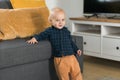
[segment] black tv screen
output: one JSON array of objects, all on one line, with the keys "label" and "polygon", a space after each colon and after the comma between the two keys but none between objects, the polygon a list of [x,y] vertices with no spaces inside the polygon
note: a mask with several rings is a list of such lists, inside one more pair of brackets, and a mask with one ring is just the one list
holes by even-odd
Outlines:
[{"label": "black tv screen", "polygon": [[102,13],[115,13],[113,14],[117,13],[115,14],[120,14],[120,0],[84,0],[84,11],[85,15],[87,13],[93,14]]}]

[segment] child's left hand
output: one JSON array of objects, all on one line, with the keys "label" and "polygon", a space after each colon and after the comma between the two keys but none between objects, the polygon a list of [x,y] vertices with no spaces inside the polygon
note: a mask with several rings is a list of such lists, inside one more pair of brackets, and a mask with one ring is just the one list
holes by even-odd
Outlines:
[{"label": "child's left hand", "polygon": [[82,53],[82,51],[81,50],[77,50],[77,53],[80,57]]}]

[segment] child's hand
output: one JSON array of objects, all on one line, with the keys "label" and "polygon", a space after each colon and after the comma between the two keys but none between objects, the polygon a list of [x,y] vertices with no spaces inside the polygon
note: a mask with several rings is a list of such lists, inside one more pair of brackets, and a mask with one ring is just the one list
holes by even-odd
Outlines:
[{"label": "child's hand", "polygon": [[33,38],[29,40],[28,39],[27,43],[32,44],[38,43],[38,41],[34,38]]},{"label": "child's hand", "polygon": [[82,51],[81,50],[77,50],[77,53],[80,57],[82,53]]}]

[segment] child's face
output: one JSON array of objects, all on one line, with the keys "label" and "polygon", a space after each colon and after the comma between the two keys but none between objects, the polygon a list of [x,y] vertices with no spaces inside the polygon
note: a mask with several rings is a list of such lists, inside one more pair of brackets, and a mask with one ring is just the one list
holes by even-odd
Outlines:
[{"label": "child's face", "polygon": [[61,13],[55,14],[53,19],[51,19],[51,22],[53,26],[59,29],[62,29],[65,25],[65,15],[62,11]]}]

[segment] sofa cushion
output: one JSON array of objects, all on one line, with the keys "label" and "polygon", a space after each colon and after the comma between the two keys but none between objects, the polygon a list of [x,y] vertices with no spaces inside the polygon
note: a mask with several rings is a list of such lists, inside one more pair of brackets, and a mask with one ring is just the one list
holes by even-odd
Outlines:
[{"label": "sofa cushion", "polygon": [[26,39],[15,39],[13,40],[8,40],[0,42],[0,68],[10,67],[10,66],[23,64],[28,63],[34,62],[37,61],[42,61],[48,59],[50,59],[51,55],[51,46],[49,42],[50,41],[41,41],[37,44],[28,44],[26,41],[25,43]]},{"label": "sofa cushion", "polygon": [[5,40],[9,39],[13,39],[17,37],[23,38],[34,35],[35,34],[37,34],[44,30],[46,28],[50,26],[49,22],[48,21],[49,12],[47,7],[38,7],[36,8],[29,8],[13,9],[0,9],[0,19],[1,17],[0,22],[0,39]]},{"label": "sofa cushion", "polygon": [[13,8],[25,8],[38,7],[45,7],[46,6],[45,1],[46,0],[10,0],[12,4]]}]

